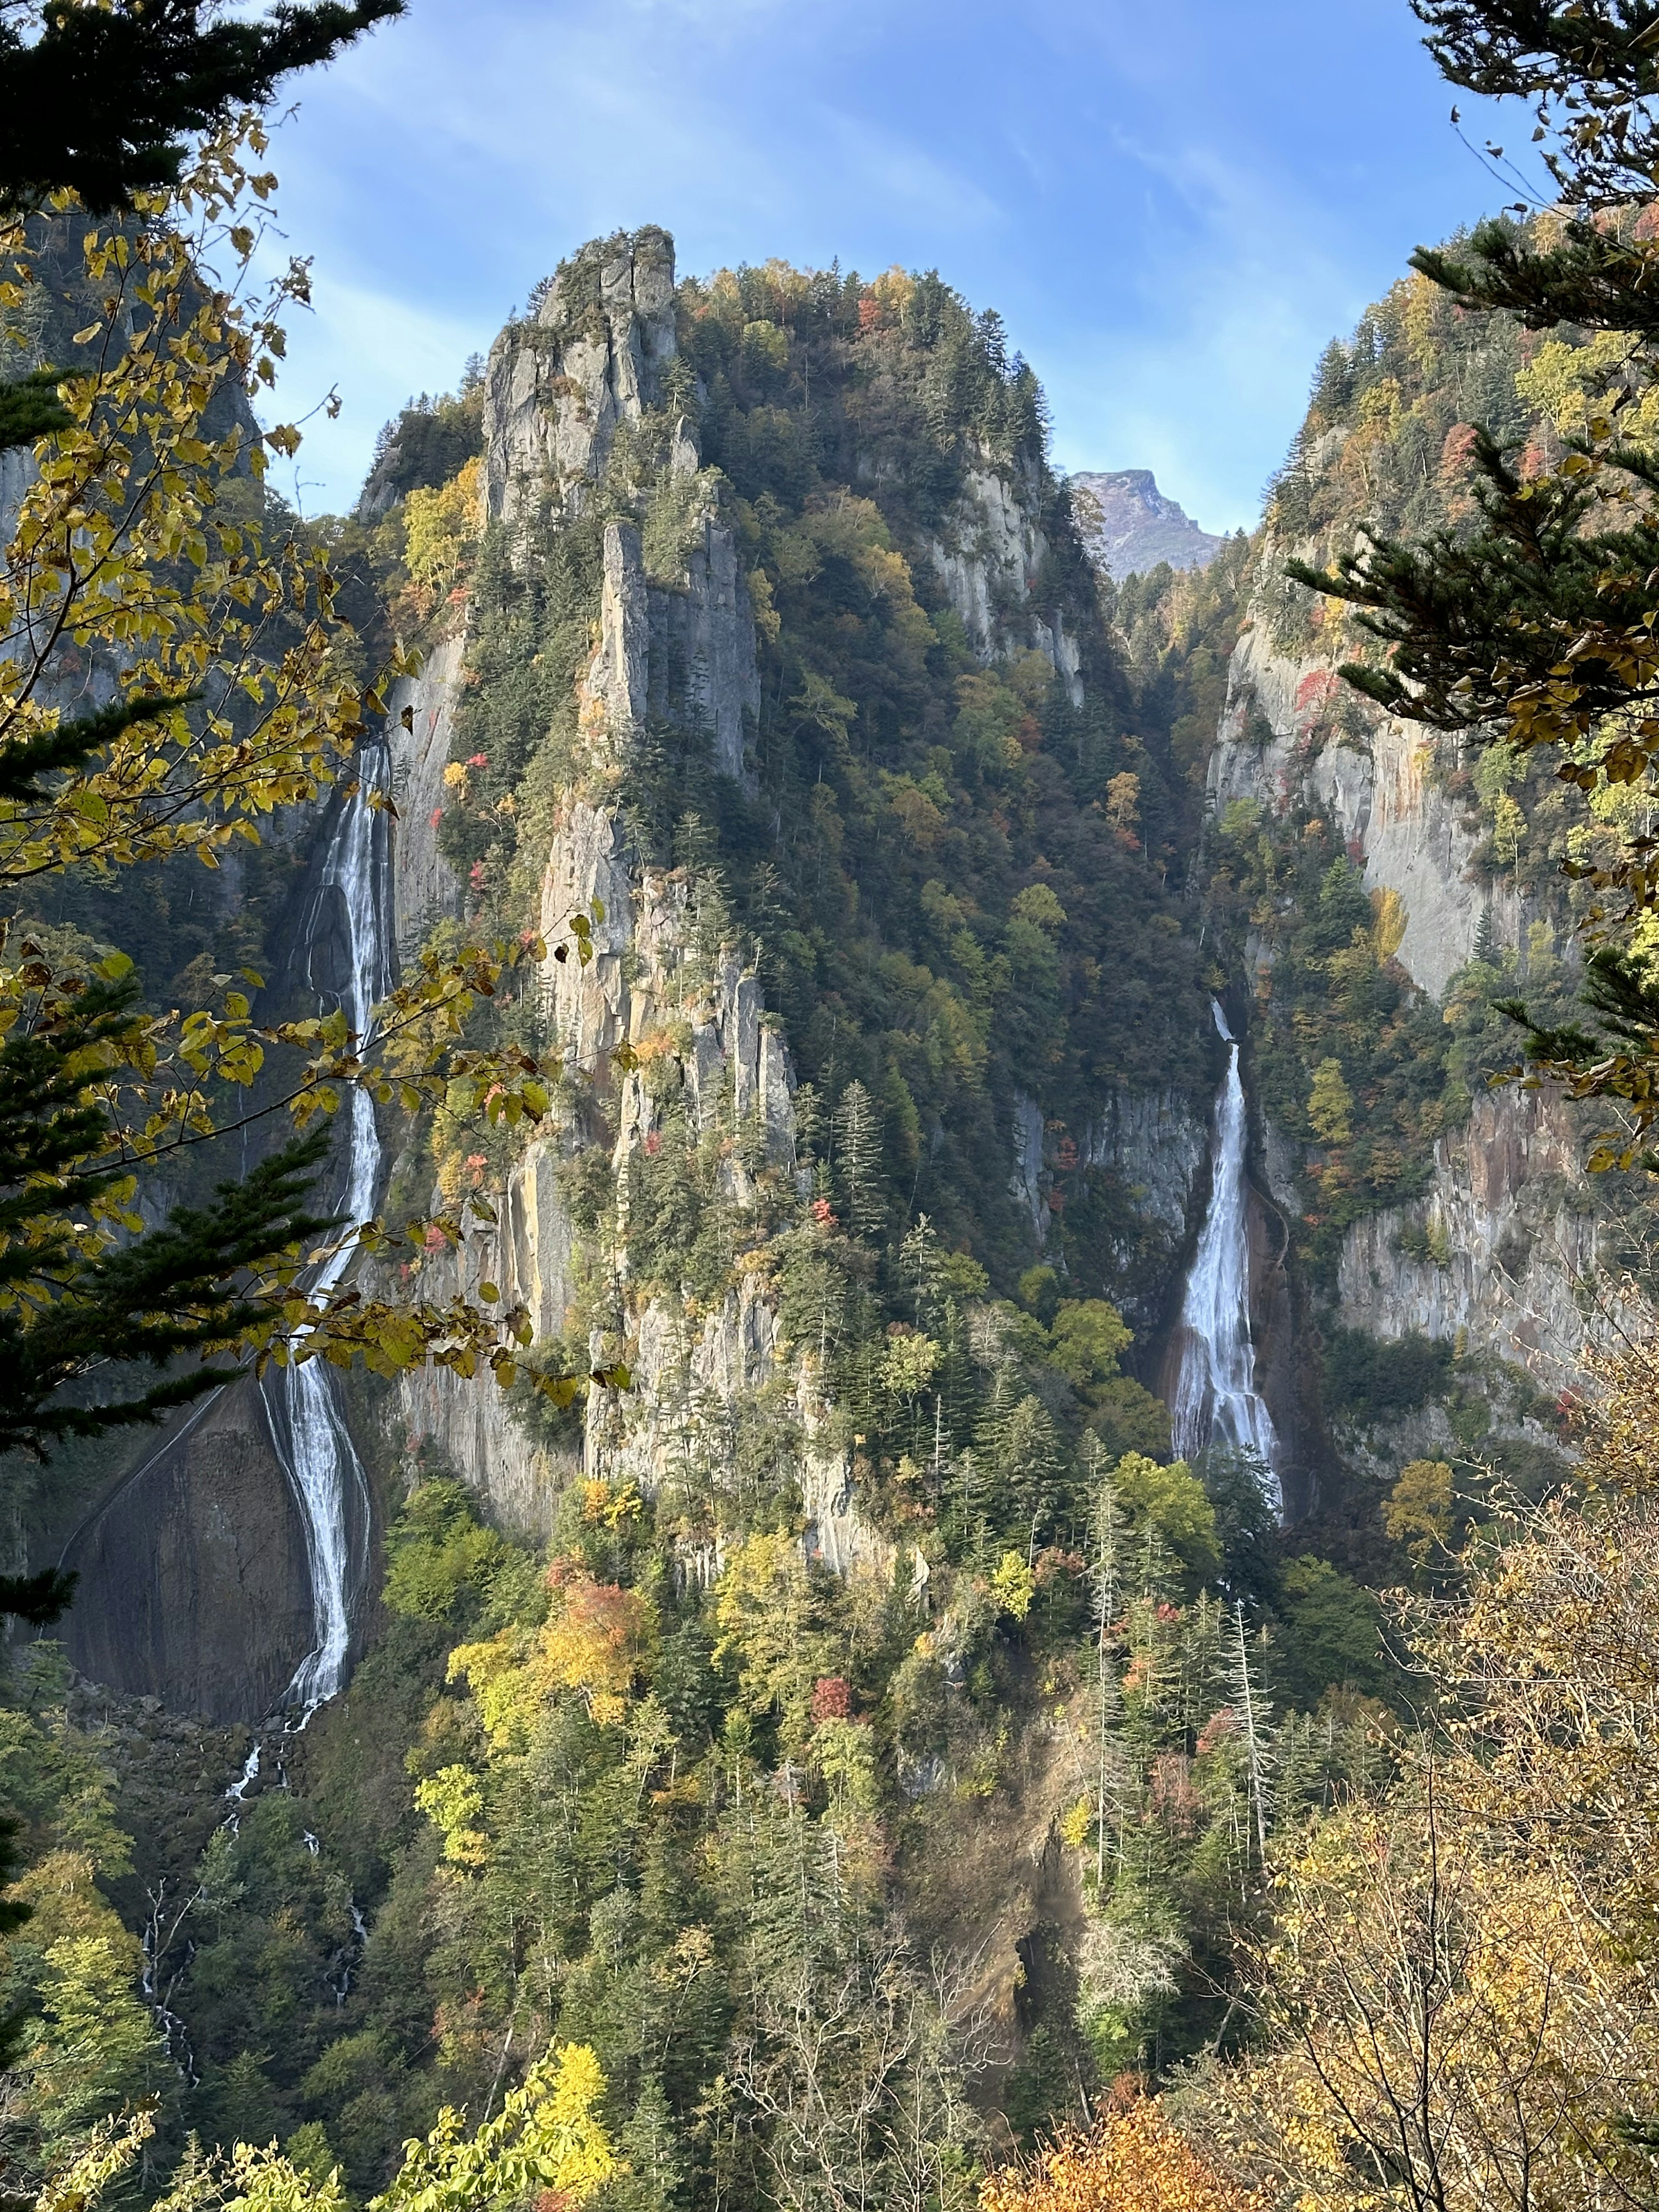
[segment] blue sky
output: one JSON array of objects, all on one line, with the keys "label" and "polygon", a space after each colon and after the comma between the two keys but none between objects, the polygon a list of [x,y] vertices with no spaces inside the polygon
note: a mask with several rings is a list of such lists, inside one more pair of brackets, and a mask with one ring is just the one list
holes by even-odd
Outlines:
[{"label": "blue sky", "polygon": [[1317,353],[1401,272],[1410,247],[1478,216],[1504,196],[1448,125],[1452,95],[1422,50],[1406,0],[412,0],[410,13],[295,89],[300,106],[273,146],[289,248],[314,258],[315,313],[295,318],[282,408],[297,415],[335,383],[344,403],[337,422],[315,423],[297,463],[300,496],[313,513],[350,503],[381,422],[414,392],[449,388],[538,279],[586,237],[655,221],[674,232],[683,272],[778,254],[805,265],[935,267],[976,307],[995,306],[1049,392],[1057,460],[1066,468],[1147,466],[1206,528],[1247,526],[1298,419]]}]

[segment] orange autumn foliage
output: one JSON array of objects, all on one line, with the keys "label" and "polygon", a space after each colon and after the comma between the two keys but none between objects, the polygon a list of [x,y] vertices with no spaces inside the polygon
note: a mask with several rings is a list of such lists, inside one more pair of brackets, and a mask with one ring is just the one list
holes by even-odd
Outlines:
[{"label": "orange autumn foliage", "polygon": [[542,1664],[556,1684],[581,1691],[596,1718],[611,1723],[621,1718],[627,1693],[638,1676],[648,1670],[653,1638],[650,1607],[640,1592],[597,1582],[580,1565],[556,1560],[547,1578],[553,1595],[550,1615],[540,1638]]},{"label": "orange autumn foliage", "polygon": [[980,2212],[1256,2212],[1259,2198],[1222,2176],[1164,2119],[1157,2100],[1136,2094],[1114,2106],[1090,2134],[1071,2134],[1032,2160],[993,2172],[981,2187]]},{"label": "orange autumn foliage", "polygon": [[539,1629],[508,1628],[486,1641],[460,1645],[450,1655],[448,1679],[467,1680],[493,1756],[514,1757],[527,1750],[539,1716],[562,1690],[580,1692],[593,1720],[604,1726],[618,1725],[626,1717],[629,1693],[650,1673],[654,1656],[654,1626],[649,1601],[638,1591],[595,1581],[578,1560],[556,1559],[548,1575],[550,1599],[548,1620]]}]

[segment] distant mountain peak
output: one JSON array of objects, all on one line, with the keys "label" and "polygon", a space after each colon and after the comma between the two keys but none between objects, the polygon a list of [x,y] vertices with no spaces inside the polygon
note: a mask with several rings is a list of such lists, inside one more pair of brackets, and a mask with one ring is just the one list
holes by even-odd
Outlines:
[{"label": "distant mountain peak", "polygon": [[1096,566],[1116,581],[1131,574],[1145,574],[1163,562],[1181,569],[1206,567],[1225,543],[1225,538],[1204,532],[1177,503],[1160,492],[1151,470],[1076,472],[1070,478],[1073,508],[1086,550]]}]

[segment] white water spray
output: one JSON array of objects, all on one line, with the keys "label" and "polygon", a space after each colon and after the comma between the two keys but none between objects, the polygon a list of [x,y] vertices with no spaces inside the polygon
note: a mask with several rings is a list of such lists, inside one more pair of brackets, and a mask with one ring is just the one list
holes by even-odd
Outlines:
[{"label": "white water spray", "polygon": [[[351,1609],[367,1570],[368,1492],[364,1474],[346,1425],[337,1382],[320,1358],[281,1370],[289,1471],[304,1514],[315,1641],[289,1683],[285,1702],[309,1711],[337,1693],[343,1684],[349,1641]],[[307,950],[313,961],[319,945],[337,936],[344,957],[345,981],[337,998],[362,1054],[374,1008],[391,988],[390,948],[380,869],[376,866],[376,815],[370,796],[386,787],[389,765],[385,746],[373,746],[360,754],[359,789],[339,811],[324,862],[321,883],[307,922]],[[346,1130],[344,1189],[337,1208],[349,1224],[362,1224],[373,1216],[382,1157],[373,1105],[365,1088],[349,1089]],[[320,1267],[310,1289],[319,1303],[336,1287],[354,1255],[348,1239]]]},{"label": "white water spray", "polygon": [[1185,1289],[1181,1320],[1181,1356],[1173,1410],[1174,1443],[1178,1453],[1188,1460],[1212,1443],[1249,1450],[1269,1469],[1274,1510],[1283,1512],[1276,1472],[1279,1445],[1268,1409],[1255,1389],[1254,1348],[1250,1334],[1248,1225],[1245,1164],[1248,1130],[1238,1048],[1218,1004],[1212,1001],[1214,1024],[1229,1048],[1228,1068],[1214,1109],[1211,1199]]},{"label": "white water spray", "polygon": [[[261,1767],[261,1747],[256,1736],[237,1779],[227,1787],[223,1794],[224,1799],[239,1808],[245,1803],[248,1790],[259,1775]],[[238,1813],[227,1815],[227,1822],[233,1833],[237,1832]]]}]

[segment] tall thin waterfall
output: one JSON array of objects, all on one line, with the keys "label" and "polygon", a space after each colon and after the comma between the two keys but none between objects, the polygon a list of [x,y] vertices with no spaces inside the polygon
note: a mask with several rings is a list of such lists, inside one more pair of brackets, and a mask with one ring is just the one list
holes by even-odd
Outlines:
[{"label": "tall thin waterfall", "polygon": [[1248,1130],[1238,1051],[1218,1002],[1212,1001],[1215,1026],[1229,1047],[1228,1069],[1215,1103],[1212,1152],[1212,1182],[1209,1205],[1185,1289],[1181,1320],[1181,1353],[1172,1417],[1176,1451],[1188,1459],[1213,1443],[1243,1449],[1257,1455],[1272,1473],[1275,1507],[1282,1507],[1277,1484],[1278,1437],[1268,1409],[1255,1389],[1254,1350],[1249,1327],[1249,1283],[1245,1162]]},{"label": "tall thin waterfall", "polygon": [[[346,1425],[337,1379],[320,1358],[280,1371],[289,1469],[303,1510],[313,1601],[314,1646],[299,1665],[287,1692],[287,1703],[310,1710],[336,1694],[343,1681],[353,1607],[367,1571],[368,1490],[364,1473]],[[360,1044],[368,1036],[374,1009],[391,988],[391,957],[385,873],[376,854],[378,815],[369,794],[385,789],[390,768],[386,749],[368,746],[360,754],[358,788],[337,815],[306,927],[307,981],[320,996],[336,998]],[[351,1224],[366,1222],[374,1213],[382,1155],[372,1103],[365,1089],[352,1086],[345,1122],[343,1188],[336,1208]],[[319,1300],[337,1286],[353,1255],[349,1242],[323,1264],[309,1288]],[[319,954],[326,945],[338,947],[329,961],[336,976],[319,985]]]}]

